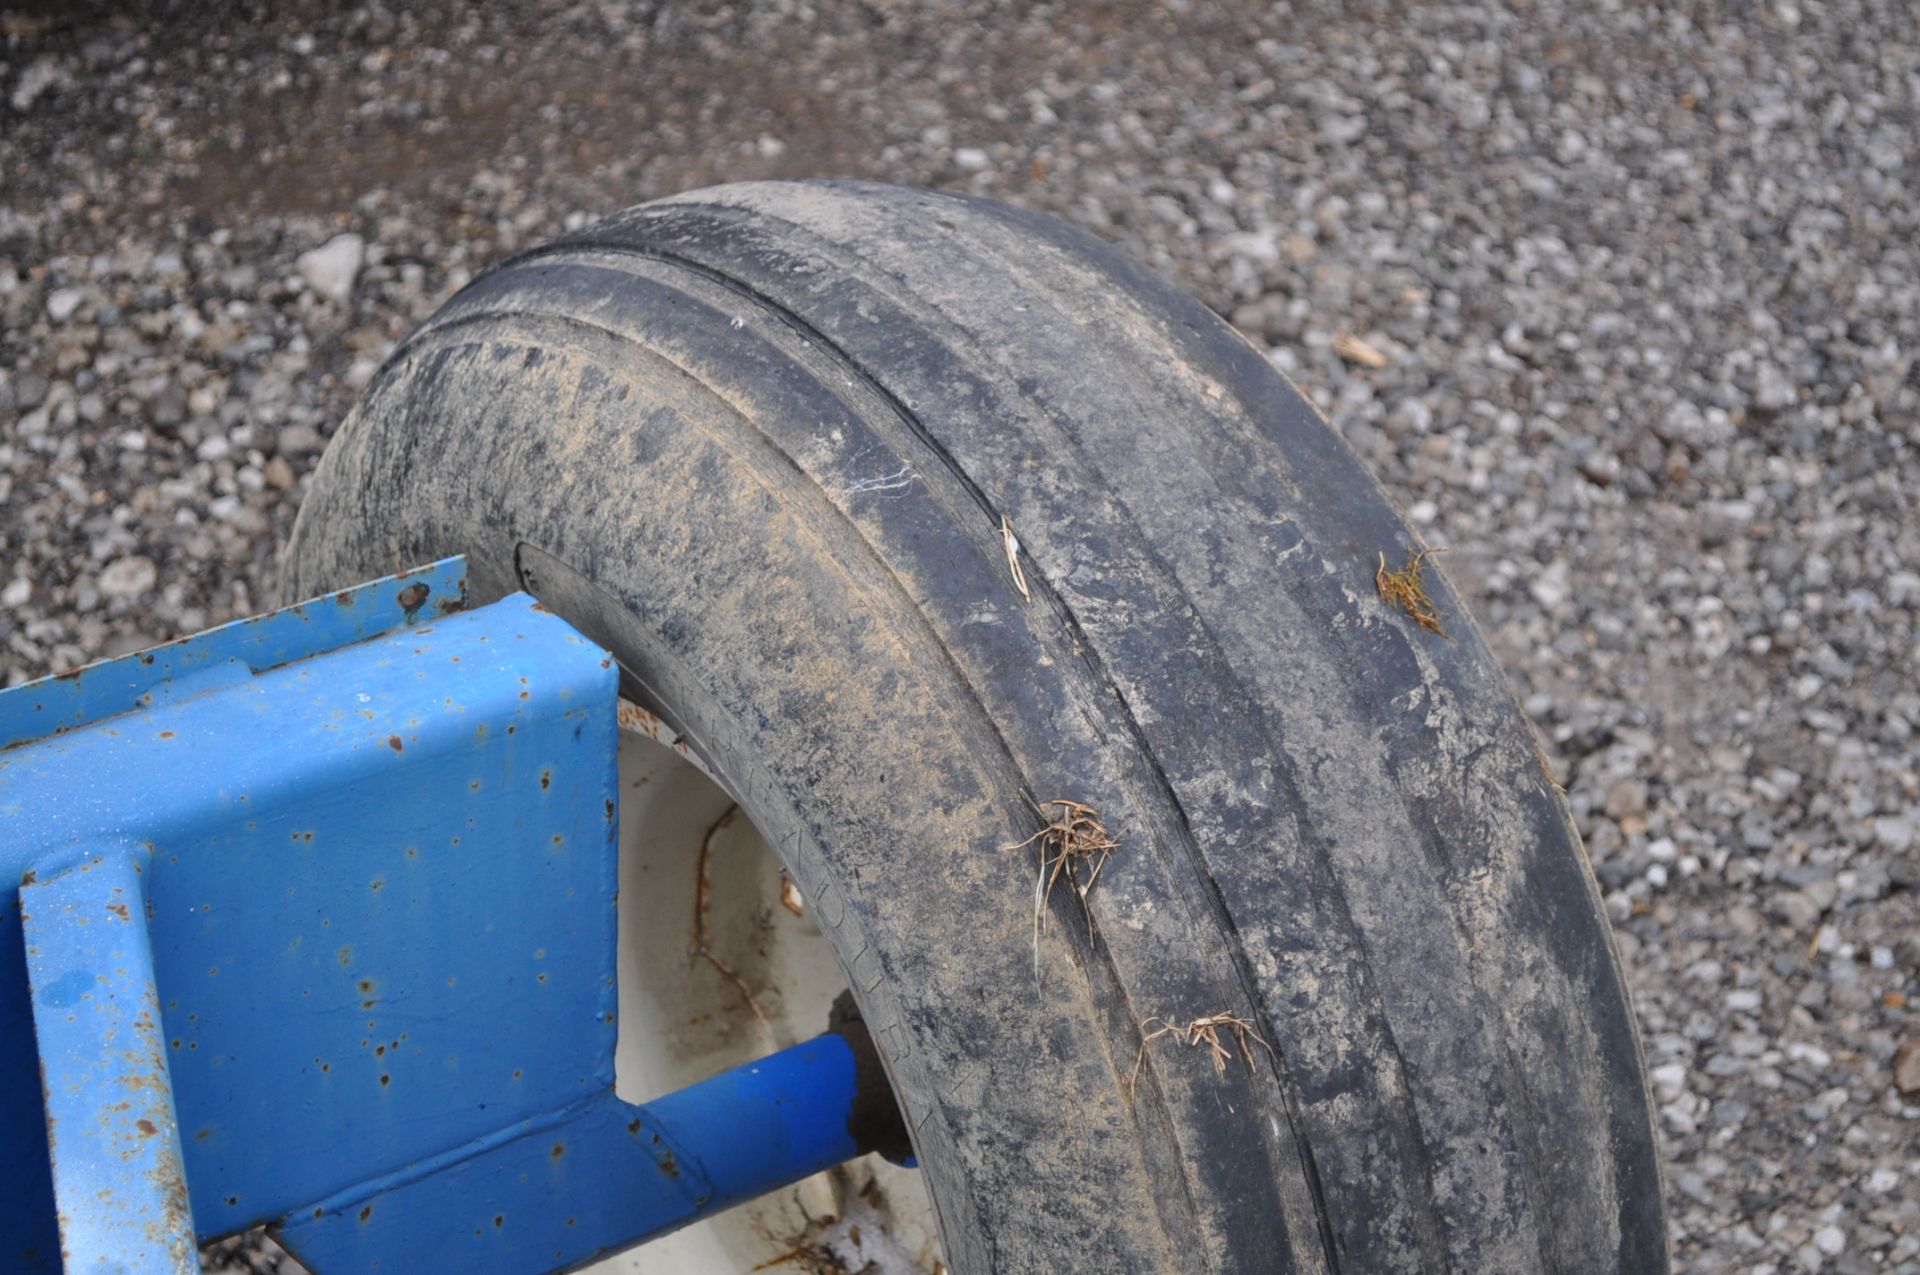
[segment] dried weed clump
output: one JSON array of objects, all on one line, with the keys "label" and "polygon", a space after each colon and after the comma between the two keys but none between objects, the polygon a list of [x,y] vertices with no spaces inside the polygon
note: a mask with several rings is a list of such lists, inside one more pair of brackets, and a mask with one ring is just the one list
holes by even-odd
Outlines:
[{"label": "dried weed clump", "polygon": [[[1094,922],[1086,899],[1118,843],[1098,817],[1098,810],[1084,803],[1065,799],[1055,799],[1035,808],[1047,825],[1025,840],[1003,847],[1007,851],[1016,851],[1039,842],[1040,851],[1034,901],[1033,935],[1035,975],[1039,974],[1039,943],[1049,900],[1056,885],[1064,879],[1079,900],[1087,920],[1089,939],[1094,933]],[[1078,865],[1089,865],[1086,881],[1080,881]]]},{"label": "dried weed clump", "polygon": [[827,1246],[814,1244],[799,1244],[750,1268],[754,1272],[770,1271],[782,1267],[791,1267],[808,1275],[849,1275],[849,1267]]},{"label": "dried weed clump", "polygon": [[[1156,1016],[1143,1020],[1140,1026],[1144,1033],[1128,1088],[1131,1096],[1150,1044],[1158,1039],[1169,1036],[1188,1046],[1207,1046],[1218,1074],[1224,1075],[1227,1063],[1233,1056],[1222,1035],[1237,1041],[1251,1073],[1252,1067],[1252,1044],[1256,1043],[1273,1055],[1273,1047],[1254,1031],[1250,1020],[1223,1011],[1179,1024]],[[1153,1024],[1159,1025],[1150,1031],[1146,1030]]]},{"label": "dried weed clump", "polygon": [[1389,571],[1384,552],[1380,553],[1375,585],[1382,600],[1404,611],[1423,629],[1448,638],[1423,582],[1424,561],[1430,556],[1445,551],[1444,547],[1417,551],[1399,570]]}]

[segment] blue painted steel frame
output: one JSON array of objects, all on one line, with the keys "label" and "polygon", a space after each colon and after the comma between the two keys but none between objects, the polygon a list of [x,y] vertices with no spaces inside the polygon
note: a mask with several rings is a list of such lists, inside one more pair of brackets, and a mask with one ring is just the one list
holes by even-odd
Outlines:
[{"label": "blue painted steel frame", "polygon": [[[0,695],[0,1269],[53,1270],[60,1265],[31,1015],[38,1010],[67,1244],[127,1270],[175,1270],[187,1207],[201,1237],[270,1222],[315,1269],[515,1271],[572,1265],[825,1168],[857,1153],[846,1127],[855,1087],[853,1051],[830,1035],[639,1108],[613,1098],[617,675],[610,657],[523,594],[464,613],[463,563],[445,563]],[[141,1102],[117,1099],[130,1079]]]},{"label": "blue painted steel frame", "polygon": [[188,1272],[197,1269],[193,1232],[147,932],[140,849],[115,844],[71,862],[44,861],[20,895],[61,1223],[69,1270]]}]

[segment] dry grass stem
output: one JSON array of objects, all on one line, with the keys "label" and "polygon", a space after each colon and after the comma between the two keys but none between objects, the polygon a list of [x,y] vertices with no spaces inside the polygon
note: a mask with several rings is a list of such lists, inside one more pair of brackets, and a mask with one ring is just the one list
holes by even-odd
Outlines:
[{"label": "dry grass stem", "polygon": [[1019,561],[1020,545],[1006,517],[1003,515],[1000,528],[1007,562],[1014,581],[1025,602],[1031,602],[1031,597],[1029,588]]},{"label": "dry grass stem", "polygon": [[692,954],[705,961],[730,982],[738,991],[751,1011],[762,1024],[768,1024],[767,1017],[743,978],[710,950],[709,939],[710,884],[709,865],[714,839],[734,822],[740,813],[736,804],[730,807],[709,828],[703,839],[697,865],[694,910]]},{"label": "dry grass stem", "polygon": [[[1055,886],[1064,879],[1079,900],[1087,920],[1089,939],[1094,935],[1094,924],[1087,898],[1118,842],[1099,819],[1097,809],[1077,801],[1056,798],[1035,809],[1048,824],[1029,838],[1002,848],[1012,852],[1039,842],[1039,864],[1035,890],[1033,933],[1035,975],[1039,973],[1039,944],[1048,904]],[[1085,882],[1080,881],[1078,864],[1089,865]],[[1046,808],[1050,807],[1056,812],[1050,817]]]},{"label": "dry grass stem", "polygon": [[1331,350],[1344,360],[1372,369],[1386,368],[1390,362],[1387,356],[1370,344],[1349,332],[1342,331],[1332,339]]},{"label": "dry grass stem", "polygon": [[1384,553],[1380,554],[1375,584],[1383,601],[1404,611],[1423,629],[1447,637],[1423,581],[1424,562],[1428,557],[1445,551],[1444,547],[1417,551],[1399,570],[1389,571]]},{"label": "dry grass stem", "polygon": [[[1218,1074],[1224,1075],[1227,1063],[1234,1056],[1223,1038],[1223,1033],[1237,1042],[1251,1072],[1252,1068],[1252,1044],[1256,1043],[1273,1055],[1273,1047],[1254,1031],[1251,1021],[1223,1011],[1181,1024],[1153,1016],[1141,1022],[1143,1037],[1128,1087],[1131,1096],[1150,1044],[1157,1039],[1170,1036],[1188,1046],[1206,1045]],[[1153,1024],[1158,1024],[1150,1031],[1146,1030]]]},{"label": "dry grass stem", "polygon": [[1536,747],[1536,758],[1541,772],[1553,790],[1560,795],[1565,795],[1566,789],[1554,773],[1543,749]]}]

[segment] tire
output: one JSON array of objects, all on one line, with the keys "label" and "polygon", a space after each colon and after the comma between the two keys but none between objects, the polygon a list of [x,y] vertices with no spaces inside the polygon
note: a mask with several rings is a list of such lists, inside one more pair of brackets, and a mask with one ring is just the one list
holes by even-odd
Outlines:
[{"label": "tire", "polygon": [[[1374,572],[1419,547],[1352,453],[1265,359],[1215,316],[1100,242],[1048,218],[979,200],[857,183],[726,186],[640,206],[497,267],[468,286],[387,361],[322,461],[285,560],[288,596],[307,596],[450,552],[466,552],[478,599],[525,587],[617,654],[630,693],[664,714],[747,810],[817,911],[884,1054],[939,1217],[955,1271],[1662,1272],[1668,1263],[1655,1144],[1633,1020],[1585,853],[1486,645],[1443,581],[1427,576],[1443,637],[1377,597]],[[1035,940],[1036,849],[1005,851],[1042,828],[1034,803],[1057,797],[1094,805],[1119,844],[1085,901],[1058,887]],[[1219,1014],[1245,1021],[1225,1067],[1154,1027]]]}]

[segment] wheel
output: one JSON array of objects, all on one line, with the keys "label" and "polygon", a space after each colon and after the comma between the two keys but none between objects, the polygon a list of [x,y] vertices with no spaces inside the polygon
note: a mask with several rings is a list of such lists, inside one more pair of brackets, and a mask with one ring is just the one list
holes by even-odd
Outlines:
[{"label": "wheel", "polygon": [[1655,1146],[1632,1016],[1585,855],[1520,712],[1472,622],[1436,574],[1407,575],[1421,548],[1346,446],[1260,354],[1211,314],[1100,242],[1045,217],[974,199],[858,183],[726,186],[641,206],[492,269],[456,297],[386,362],[321,463],[286,557],[287,593],[303,596],[450,552],[468,553],[477,597],[525,588],[617,654],[626,691],[737,800],[805,898],[883,1053],[955,1271],[1663,1271],[1668,1263]]}]

